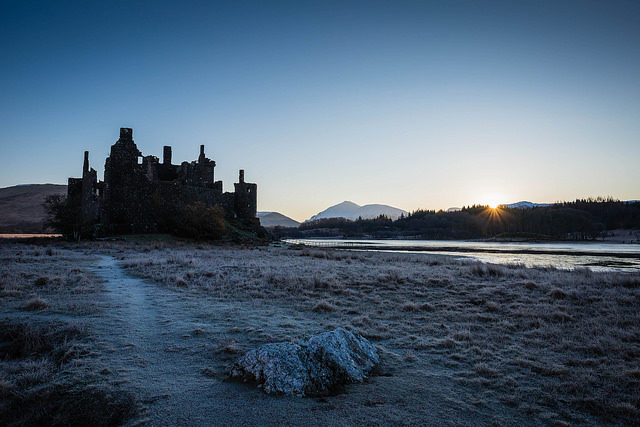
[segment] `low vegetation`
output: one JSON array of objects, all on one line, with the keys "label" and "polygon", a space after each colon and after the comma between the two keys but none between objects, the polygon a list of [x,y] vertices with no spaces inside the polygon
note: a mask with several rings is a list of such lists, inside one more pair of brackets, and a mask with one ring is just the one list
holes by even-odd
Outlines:
[{"label": "low vegetation", "polygon": [[[137,404],[134,396],[101,376],[94,340],[88,328],[84,326],[83,315],[99,313],[95,299],[100,287],[87,272],[78,267],[78,262],[83,257],[59,247],[12,244],[0,245],[0,297],[2,312],[0,323],[0,425],[17,426],[51,425],[55,426],[80,425],[112,426],[121,425],[137,412]],[[77,318],[77,322],[62,320],[60,316]]]},{"label": "low vegetation", "polygon": [[[29,418],[16,418],[16,424],[37,424],[41,413],[57,414],[61,423],[74,423],[80,407],[93,408],[105,424],[125,419],[135,410],[134,399],[122,388],[98,376],[104,367],[95,360],[96,349],[90,326],[101,318],[102,287],[83,266],[96,251],[116,258],[128,273],[155,281],[172,299],[189,301],[191,324],[169,348],[184,344],[185,351],[206,352],[207,364],[197,369],[213,388],[224,375],[224,366],[248,350],[269,342],[294,341],[309,335],[343,326],[364,336],[377,345],[383,362],[372,381],[347,390],[348,396],[331,398],[329,405],[347,421],[384,419],[389,422],[418,423],[426,417],[449,417],[456,422],[560,424],[635,424],[640,417],[640,372],[636,363],[640,356],[640,273],[599,273],[586,269],[526,268],[520,265],[490,265],[459,258],[413,253],[384,253],[315,249],[296,246],[212,246],[197,242],[144,240],[77,244],[59,243],[46,246],[9,244],[0,245],[0,290],[3,318],[0,348],[0,391],[3,395],[0,424],[17,417],[16,407],[29,408]],[[233,403],[248,405],[255,396],[238,392]],[[310,403],[288,402],[304,412]]]},{"label": "low vegetation", "polygon": [[250,249],[185,247],[181,248],[158,248],[138,257],[129,258],[125,265],[131,272],[171,286],[203,291],[223,300],[243,301],[251,306],[254,318],[262,305],[286,307],[297,314],[298,321],[283,324],[265,317],[255,321],[267,329],[272,339],[293,339],[304,333],[345,325],[380,345],[385,352],[385,369],[396,375],[415,375],[417,380],[432,371],[442,372],[458,385],[458,405],[492,408],[505,407],[544,423],[632,423],[640,417],[640,381],[635,362],[640,356],[640,314],[637,309],[640,296],[637,274],[595,273],[585,269],[567,271],[550,268],[532,269],[517,265],[502,266],[417,254],[385,254],[299,248],[258,248]]},{"label": "low vegetation", "polygon": [[96,383],[95,375],[91,371],[85,372],[77,366],[83,366],[90,347],[82,340],[87,336],[79,327],[69,324],[50,324],[18,323],[3,321],[0,325],[0,406],[0,424],[8,426],[32,425],[50,425],[57,426],[80,425],[111,426],[120,425],[136,412],[136,405],[133,396],[105,383]]}]

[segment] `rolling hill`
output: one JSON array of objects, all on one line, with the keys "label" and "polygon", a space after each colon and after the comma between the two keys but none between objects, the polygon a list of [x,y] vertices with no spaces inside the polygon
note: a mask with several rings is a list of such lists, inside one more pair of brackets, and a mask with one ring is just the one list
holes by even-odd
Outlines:
[{"label": "rolling hill", "polygon": [[294,227],[292,228],[298,227],[300,223],[280,213],[276,212],[257,212],[257,215],[260,220],[261,225],[266,228],[283,227],[289,228]]},{"label": "rolling hill", "polygon": [[43,206],[44,201],[47,196],[55,194],[60,194],[65,195],[67,190],[67,185],[47,184],[28,184],[2,188],[0,188],[0,232],[18,233],[23,232],[41,232],[43,229],[43,224],[46,219],[46,212]]}]

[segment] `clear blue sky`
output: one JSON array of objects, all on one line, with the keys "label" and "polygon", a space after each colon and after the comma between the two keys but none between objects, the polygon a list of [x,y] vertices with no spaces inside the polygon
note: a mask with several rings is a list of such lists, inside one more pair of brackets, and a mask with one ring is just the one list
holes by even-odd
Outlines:
[{"label": "clear blue sky", "polygon": [[174,162],[196,159],[200,143],[217,163],[216,174],[229,192],[240,168],[246,169],[246,179],[259,184],[259,210],[276,210],[300,220],[344,199],[361,203],[385,203],[409,210],[421,208],[438,209],[480,202],[551,201],[609,194],[622,199],[640,199],[640,2],[540,1],[468,2],[446,1],[325,1],[259,2],[63,1],[37,2],[4,0],[0,8],[0,187],[24,183],[66,183],[67,177],[81,174],[83,150],[90,149],[92,165],[102,176],[104,160],[121,127],[134,127],[134,139],[144,154],[162,155],[162,145],[174,146]]}]

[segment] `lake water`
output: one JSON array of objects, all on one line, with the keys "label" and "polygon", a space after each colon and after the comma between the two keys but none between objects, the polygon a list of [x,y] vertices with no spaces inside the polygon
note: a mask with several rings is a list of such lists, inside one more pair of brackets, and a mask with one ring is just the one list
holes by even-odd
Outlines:
[{"label": "lake water", "polygon": [[594,271],[640,271],[640,244],[629,244],[593,242],[547,242],[543,243],[517,242],[446,241],[432,240],[359,240],[337,239],[287,239],[289,243],[318,247],[336,248],[354,250],[367,250],[391,252],[408,252],[436,254],[470,258],[485,262],[504,264],[523,264],[527,266],[551,266],[559,268],[569,268],[586,267]]}]

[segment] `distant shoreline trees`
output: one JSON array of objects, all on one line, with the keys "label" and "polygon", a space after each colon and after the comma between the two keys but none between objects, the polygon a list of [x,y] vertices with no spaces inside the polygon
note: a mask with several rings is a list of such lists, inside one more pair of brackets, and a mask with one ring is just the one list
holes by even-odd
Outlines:
[{"label": "distant shoreline trees", "polygon": [[459,239],[492,238],[496,237],[565,240],[592,240],[608,230],[619,229],[640,229],[640,202],[623,202],[610,198],[597,197],[528,208],[510,208],[502,206],[494,209],[483,205],[467,206],[458,211],[451,212],[428,210],[417,210],[394,221],[384,216],[372,219],[359,219],[354,221],[343,218],[332,218],[303,223],[297,228],[276,228],[273,233],[279,237],[346,237],[437,239]]}]

